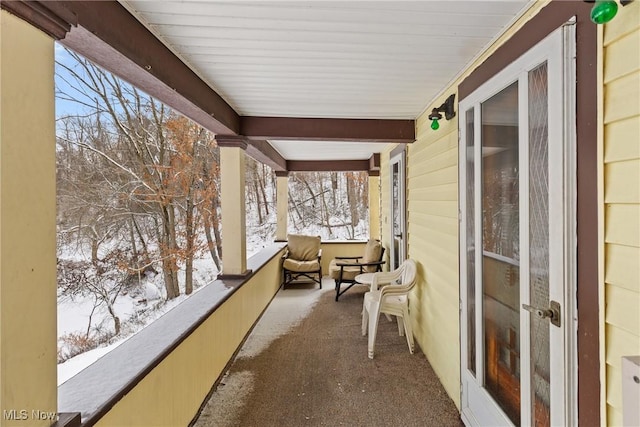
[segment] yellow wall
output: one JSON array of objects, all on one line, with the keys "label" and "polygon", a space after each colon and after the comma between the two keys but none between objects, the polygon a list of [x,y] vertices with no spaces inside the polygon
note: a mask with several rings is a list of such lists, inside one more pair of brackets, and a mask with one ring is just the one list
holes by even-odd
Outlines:
[{"label": "yellow wall", "polygon": [[458,169],[457,164],[458,148],[457,117],[449,121],[442,121],[440,129],[436,132],[430,129],[430,122],[424,114],[417,121],[417,141],[409,146],[407,166],[408,205],[408,254],[421,265],[418,285],[411,301],[416,338],[447,391],[458,407],[460,406],[459,323],[458,226]]},{"label": "yellow wall", "polygon": [[190,336],[149,374],[128,394],[111,409],[96,425],[125,427],[134,426],[146,427],[159,426],[186,426],[192,420],[215,380],[222,374],[226,365],[256,320],[279,289],[280,265],[281,252],[266,265],[218,309]]},{"label": "yellow wall", "polygon": [[603,148],[604,228],[604,296],[606,301],[604,317],[604,350],[606,365],[605,375],[606,415],[607,425],[622,425],[621,368],[621,356],[640,355],[640,97],[640,1],[620,9],[615,19],[604,27],[603,75],[604,85],[604,144]]},{"label": "yellow wall", "polygon": [[[56,228],[54,110],[54,43],[50,37],[3,10],[0,14],[0,426],[48,426],[52,422],[33,419],[33,411],[56,412],[57,402],[56,371]],[[23,421],[9,420],[5,411],[27,411],[18,415]]]}]

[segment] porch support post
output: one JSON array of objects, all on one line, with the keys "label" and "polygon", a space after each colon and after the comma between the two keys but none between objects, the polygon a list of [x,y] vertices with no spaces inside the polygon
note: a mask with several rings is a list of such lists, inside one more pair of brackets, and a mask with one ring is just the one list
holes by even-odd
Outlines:
[{"label": "porch support post", "polygon": [[287,241],[288,219],[288,172],[276,172],[276,185],[277,213],[277,217],[276,240]]},{"label": "porch support post", "polygon": [[54,79],[54,42],[51,37],[3,9],[0,13],[0,196],[0,425],[5,426],[51,426],[51,418],[40,420],[38,414],[55,418],[57,410],[57,332],[56,265],[56,197]]},{"label": "porch support post", "polygon": [[223,269],[220,279],[231,279],[245,277],[251,273],[247,269],[246,244],[245,169],[245,151],[247,144],[243,137],[227,136],[217,136],[216,140],[220,148],[221,189],[222,221],[222,261]]},{"label": "porch support post", "polygon": [[380,220],[380,180],[379,176],[375,176],[369,175],[368,188],[369,212],[369,221],[370,239],[381,239]]}]

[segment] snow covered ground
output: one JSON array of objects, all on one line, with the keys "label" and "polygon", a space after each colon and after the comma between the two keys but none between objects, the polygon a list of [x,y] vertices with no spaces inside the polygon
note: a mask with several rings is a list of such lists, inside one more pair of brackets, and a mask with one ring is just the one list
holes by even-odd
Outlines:
[{"label": "snow covered ground", "polygon": [[[58,364],[58,386],[100,358],[189,297],[182,288],[182,295],[170,301],[165,300],[166,295],[161,274],[144,276],[141,284],[142,290],[134,293],[123,293],[118,296],[114,304],[114,309],[121,322],[121,334],[96,348],[77,355]],[[93,336],[99,332],[112,333],[114,329],[112,318],[103,304],[92,313],[94,301],[92,296],[58,297],[58,345],[61,352],[68,351],[68,344],[63,338],[73,334],[84,337],[88,329]],[[194,260],[194,293],[215,280],[218,272],[210,256]],[[69,259],[82,259],[84,254],[66,250],[59,258],[65,256]],[[179,276],[181,285],[184,286],[184,270]]]}]

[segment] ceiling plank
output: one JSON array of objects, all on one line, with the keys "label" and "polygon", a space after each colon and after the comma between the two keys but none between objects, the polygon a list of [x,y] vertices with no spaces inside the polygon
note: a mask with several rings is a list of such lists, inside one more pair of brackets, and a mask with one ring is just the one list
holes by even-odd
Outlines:
[{"label": "ceiling plank", "polygon": [[410,143],[415,141],[415,120],[357,119],[323,118],[269,117],[242,116],[240,130],[241,134],[251,139],[281,139],[339,141],[353,141]]}]

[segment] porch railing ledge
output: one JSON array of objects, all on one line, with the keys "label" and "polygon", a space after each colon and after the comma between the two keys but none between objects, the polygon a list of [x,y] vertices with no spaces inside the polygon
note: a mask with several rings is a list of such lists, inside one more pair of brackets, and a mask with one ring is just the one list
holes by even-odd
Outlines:
[{"label": "porch railing ledge", "polygon": [[265,265],[278,255],[286,245],[282,243],[275,243],[255,254],[247,260],[247,267],[252,270],[252,274],[243,280],[216,280],[203,288],[190,297],[85,369],[58,387],[58,412],[80,412],[82,417],[82,426],[92,426],[101,418],[124,396],[130,391],[164,359],[201,325],[221,305]]}]

